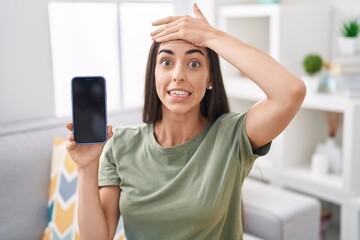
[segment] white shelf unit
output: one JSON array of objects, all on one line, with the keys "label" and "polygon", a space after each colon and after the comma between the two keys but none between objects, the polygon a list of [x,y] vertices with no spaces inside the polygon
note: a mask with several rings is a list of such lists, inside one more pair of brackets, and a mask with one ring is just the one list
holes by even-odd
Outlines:
[{"label": "white shelf unit", "polygon": [[[300,111],[284,132],[273,141],[272,147],[268,155],[257,160],[250,174],[251,177],[262,179],[276,185],[316,197],[323,201],[331,204],[341,212],[336,215],[335,224],[329,232],[333,235],[328,239],[352,240],[360,240],[359,229],[359,211],[354,208],[359,202],[352,199],[360,194],[360,100],[347,98],[340,96],[325,94],[312,94],[308,93]],[[331,51],[332,11],[330,6],[318,5],[307,5],[265,4],[243,5],[222,5],[217,12],[218,25],[221,29],[267,53],[291,71],[299,76],[303,75],[302,62],[305,55],[309,53],[318,53],[325,59],[329,59]],[[338,130],[336,141],[342,152],[342,174],[314,175],[311,171],[311,158],[317,144],[325,142],[328,137],[327,122],[324,113],[326,111],[340,113],[342,117],[342,123]],[[244,112],[257,101],[266,97],[252,81],[244,79],[239,71],[230,65],[223,61],[222,68],[224,75],[224,81],[233,111]],[[356,223],[350,222],[356,219]]]},{"label": "white shelf unit", "polygon": [[[292,4],[288,5],[274,4],[265,4],[239,5],[225,5],[220,7],[218,11],[218,22],[219,28],[248,43],[262,50],[270,55],[296,74],[300,75],[304,73],[300,64],[307,53],[317,53],[322,55],[327,60],[330,50],[330,28],[331,8],[323,5],[306,5]],[[225,72],[229,75],[235,76],[238,71],[233,68],[229,65],[223,63]]]},{"label": "white shelf unit", "polygon": [[347,219],[344,221],[346,221],[348,225],[344,226],[344,235],[343,239],[360,239],[360,195],[352,198],[345,204],[343,213],[342,214],[342,219]]},{"label": "white shelf unit", "polygon": [[[354,217],[349,208],[349,202],[352,197],[360,194],[360,99],[350,99],[338,95],[320,94],[307,94],[301,109],[294,119],[281,135],[274,140],[268,156],[258,159],[249,176],[268,181],[270,183],[310,195],[339,206],[341,211],[340,222],[340,231],[335,239],[347,240],[360,238],[349,238],[350,231],[356,231],[348,227],[355,225],[348,220]],[[316,144],[327,141],[327,124],[324,111],[341,113],[343,119],[337,135],[337,142],[342,150],[342,174],[313,175],[310,168],[311,157],[314,152]],[[266,97],[253,82],[247,79],[224,77],[225,85],[230,102],[232,111],[245,112],[252,104]]]}]

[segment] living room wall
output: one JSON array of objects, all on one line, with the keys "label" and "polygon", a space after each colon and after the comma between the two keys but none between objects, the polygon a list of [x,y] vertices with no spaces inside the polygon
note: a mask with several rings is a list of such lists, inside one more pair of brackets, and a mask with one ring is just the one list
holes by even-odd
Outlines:
[{"label": "living room wall", "polygon": [[2,0],[0,3],[0,113],[0,124],[21,120],[41,118],[54,116],[54,109],[53,88],[50,43],[47,5],[49,1],[45,0],[28,1],[26,0]]}]

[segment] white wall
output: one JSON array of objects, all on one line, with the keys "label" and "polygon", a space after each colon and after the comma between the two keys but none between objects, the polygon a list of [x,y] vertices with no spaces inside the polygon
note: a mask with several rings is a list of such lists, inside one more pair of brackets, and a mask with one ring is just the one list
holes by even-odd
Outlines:
[{"label": "white wall", "polygon": [[0,124],[19,120],[49,117],[54,116],[53,84],[48,21],[47,0],[38,0],[34,1],[22,0],[0,0]]},{"label": "white wall", "polygon": [[[5,124],[14,121],[21,121],[31,119],[54,117],[53,78],[52,71],[48,17],[47,0],[38,0],[34,1],[24,0],[0,0],[0,124]],[[360,0],[320,0],[316,1],[310,0],[283,0],[282,3],[289,3],[329,4],[337,8],[338,17],[344,14],[353,13],[360,14]],[[209,12],[214,12],[219,4],[250,3],[256,3],[256,0],[214,0],[214,5],[207,0],[197,1],[209,18],[210,22],[215,22],[215,13],[211,17]],[[192,0],[176,0],[176,3],[181,14],[186,13],[186,9],[191,9]],[[181,6],[181,1],[190,5],[187,7]]]}]

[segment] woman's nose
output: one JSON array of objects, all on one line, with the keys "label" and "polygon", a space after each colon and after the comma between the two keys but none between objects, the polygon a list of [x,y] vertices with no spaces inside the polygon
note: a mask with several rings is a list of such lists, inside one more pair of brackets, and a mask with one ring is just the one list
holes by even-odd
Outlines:
[{"label": "woman's nose", "polygon": [[173,81],[178,81],[182,82],[186,79],[185,78],[182,67],[183,66],[179,65],[175,67],[173,71]]}]

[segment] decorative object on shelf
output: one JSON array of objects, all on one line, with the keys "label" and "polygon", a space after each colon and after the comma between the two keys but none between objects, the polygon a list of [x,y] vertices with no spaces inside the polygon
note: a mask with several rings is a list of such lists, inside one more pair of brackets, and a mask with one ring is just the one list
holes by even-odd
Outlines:
[{"label": "decorative object on shelf", "polygon": [[330,62],[325,62],[323,65],[324,71],[325,69],[323,76],[321,83],[320,81],[319,91],[324,92],[331,93],[335,93],[336,91],[336,83],[333,76],[335,76],[339,75],[340,69],[339,71],[339,66],[334,64]]},{"label": "decorative object on shelf", "polygon": [[329,159],[327,155],[327,154],[315,152],[312,156],[311,161],[311,172],[316,175],[324,175],[328,173],[329,171]]},{"label": "decorative object on shelf", "polygon": [[[356,75],[360,76],[360,50],[359,53],[355,55],[351,56],[338,55],[332,56],[331,62],[329,67],[331,68],[334,73],[345,75]],[[359,40],[359,45],[360,43],[360,37]]]},{"label": "decorative object on shelf", "polygon": [[336,93],[343,96],[350,98],[360,98],[360,75],[354,75],[336,74],[332,74],[327,78],[329,78],[329,82],[333,84]]},{"label": "decorative object on shelf", "polygon": [[323,60],[322,58],[319,54],[313,53],[306,55],[303,60],[302,65],[306,75],[302,77],[303,80],[307,88],[308,92],[317,92],[319,88],[320,80],[320,73],[323,67]]},{"label": "decorative object on shelf", "polygon": [[346,55],[352,55],[356,54],[357,43],[358,37],[360,33],[360,22],[359,17],[355,17],[344,20],[341,26],[341,34],[338,39],[339,49],[340,53]]},{"label": "decorative object on shelf", "polygon": [[341,113],[331,112],[325,112],[325,116],[327,121],[328,129],[328,137],[325,143],[321,143],[316,146],[316,150],[314,155],[313,156],[313,157],[319,154],[325,156],[328,162],[328,169],[330,173],[336,174],[340,174],[341,172],[341,151],[340,147],[336,145],[336,141],[335,139],[337,131],[338,128],[341,122]]},{"label": "decorative object on shelf", "polygon": [[[331,62],[324,64],[325,71],[327,79],[327,83],[326,88],[327,92],[333,92],[340,95],[350,98],[360,98],[360,54],[349,56],[341,55],[343,56],[332,56]],[[360,38],[358,38],[359,42],[360,44]]]}]

